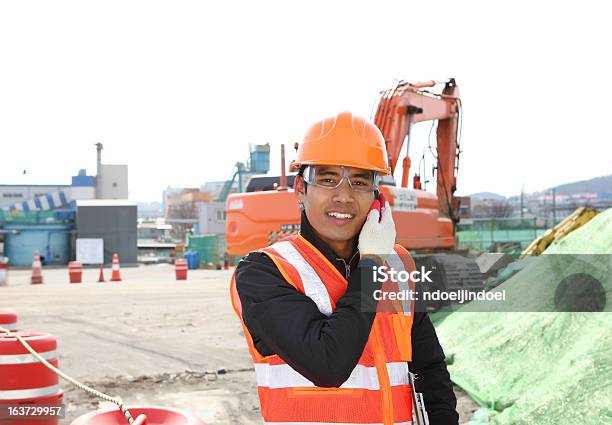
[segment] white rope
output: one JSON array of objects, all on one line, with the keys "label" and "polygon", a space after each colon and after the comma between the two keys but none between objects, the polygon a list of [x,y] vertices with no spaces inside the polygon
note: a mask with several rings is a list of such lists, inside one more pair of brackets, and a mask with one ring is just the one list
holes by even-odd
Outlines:
[{"label": "white rope", "polygon": [[16,332],[0,327],[0,332],[4,332],[10,336],[15,338],[35,357],[48,368],[61,377],[77,387],[96,396],[105,400],[116,404],[119,408],[129,423],[129,424],[133,424],[134,420],[132,416],[120,397],[112,397],[96,390],[86,385],[81,383],[67,375],[63,372],[51,364],[41,356]]}]

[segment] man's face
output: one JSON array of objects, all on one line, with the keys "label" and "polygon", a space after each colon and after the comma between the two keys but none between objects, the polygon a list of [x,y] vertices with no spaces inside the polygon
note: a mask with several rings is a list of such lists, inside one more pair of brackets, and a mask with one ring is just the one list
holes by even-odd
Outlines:
[{"label": "man's face", "polygon": [[[355,188],[363,190],[367,183],[372,181],[372,171],[353,168],[347,170],[348,177],[336,188],[319,187],[313,184],[307,184],[307,191],[304,190],[305,181],[301,178],[296,179],[295,189],[299,201],[303,203],[306,215],[311,225],[321,238],[333,248],[339,244],[352,243],[353,239],[360,231],[364,223],[375,195],[372,191],[366,192],[354,191],[349,184],[349,179]],[[316,184],[332,186],[343,177],[343,168],[336,166],[316,166]],[[311,176],[310,180],[314,181]]]}]

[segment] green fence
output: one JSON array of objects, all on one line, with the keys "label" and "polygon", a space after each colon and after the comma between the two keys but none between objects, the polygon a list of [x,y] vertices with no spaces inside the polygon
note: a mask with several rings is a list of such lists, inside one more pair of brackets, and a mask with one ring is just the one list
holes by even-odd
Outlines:
[{"label": "green fence", "polygon": [[203,264],[211,263],[217,265],[222,257],[221,258],[222,253],[220,245],[220,239],[218,235],[214,234],[207,235],[188,235],[187,249],[198,252],[200,257],[200,262]]},{"label": "green fence", "polygon": [[4,223],[19,224],[64,224],[73,221],[74,217],[74,213],[65,211],[55,211],[51,210],[35,211],[15,211],[10,212],[0,211],[0,224]]},{"label": "green fence", "polygon": [[514,255],[518,255],[535,239],[542,235],[547,230],[541,226],[538,226],[535,220],[506,219],[477,219],[459,223],[457,230],[457,235],[460,248],[468,248],[492,252],[503,252]]}]

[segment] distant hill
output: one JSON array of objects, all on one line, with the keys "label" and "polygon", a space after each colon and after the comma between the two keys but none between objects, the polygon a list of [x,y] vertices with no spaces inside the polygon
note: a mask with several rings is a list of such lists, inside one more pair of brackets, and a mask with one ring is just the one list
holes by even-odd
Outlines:
[{"label": "distant hill", "polygon": [[468,195],[469,197],[473,199],[488,200],[493,200],[497,201],[504,200],[507,198],[505,196],[490,192],[480,192],[474,194]]},{"label": "distant hill", "polygon": [[[591,193],[612,192],[612,175],[607,176],[597,177],[592,179],[569,183],[561,185],[555,187],[556,191],[556,194],[568,195],[582,193]],[[552,188],[547,190],[548,191],[552,190]]]}]

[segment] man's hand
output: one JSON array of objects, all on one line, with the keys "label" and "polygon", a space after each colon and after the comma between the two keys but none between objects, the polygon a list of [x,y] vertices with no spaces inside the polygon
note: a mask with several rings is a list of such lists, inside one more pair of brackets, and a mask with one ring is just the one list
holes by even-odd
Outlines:
[{"label": "man's hand", "polygon": [[384,256],[392,253],[396,235],[395,225],[392,217],[390,205],[381,193],[378,200],[374,200],[369,213],[360,233],[358,248],[362,259],[365,256]]}]

